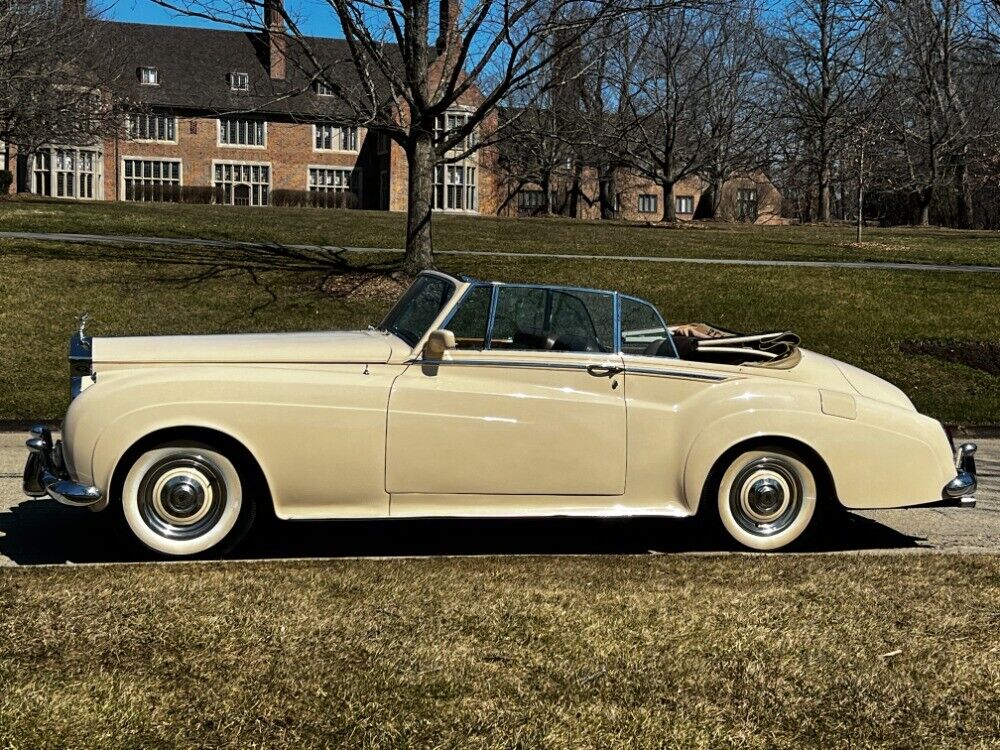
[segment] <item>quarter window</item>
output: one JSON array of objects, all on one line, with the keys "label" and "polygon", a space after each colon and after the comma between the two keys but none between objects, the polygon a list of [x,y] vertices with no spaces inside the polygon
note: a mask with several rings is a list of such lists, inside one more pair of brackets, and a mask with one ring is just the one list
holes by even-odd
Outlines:
[{"label": "quarter window", "polygon": [[671,341],[670,334],[659,313],[652,305],[641,300],[624,297],[621,301],[621,320],[622,352],[626,354],[654,356],[676,356]]}]

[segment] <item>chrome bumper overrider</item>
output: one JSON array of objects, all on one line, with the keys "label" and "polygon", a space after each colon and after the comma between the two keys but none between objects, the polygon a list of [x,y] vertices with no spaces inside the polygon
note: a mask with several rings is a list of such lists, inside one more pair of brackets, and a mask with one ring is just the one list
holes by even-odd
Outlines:
[{"label": "chrome bumper overrider", "polygon": [[79,507],[91,506],[101,501],[102,493],[98,488],[77,483],[70,479],[63,462],[61,441],[53,444],[51,431],[42,425],[35,425],[30,430],[31,438],[25,443],[30,453],[24,470],[23,485],[24,493],[32,497],[42,497],[49,496],[64,504]]},{"label": "chrome bumper overrider", "polygon": [[962,445],[957,449],[955,463],[957,472],[957,476],[946,484],[943,490],[942,495],[946,503],[962,507],[975,507],[975,500],[973,496],[977,487],[975,456],[977,446],[971,442]]}]

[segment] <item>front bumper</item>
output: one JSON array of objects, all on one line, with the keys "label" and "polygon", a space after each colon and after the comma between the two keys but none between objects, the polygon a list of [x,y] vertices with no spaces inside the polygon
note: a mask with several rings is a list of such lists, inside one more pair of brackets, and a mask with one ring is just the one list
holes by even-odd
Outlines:
[{"label": "front bumper", "polygon": [[30,453],[24,470],[23,483],[24,493],[32,497],[42,497],[49,496],[64,504],[77,507],[87,507],[95,505],[102,500],[103,494],[97,487],[84,485],[71,480],[63,462],[61,441],[53,444],[51,430],[41,425],[35,425],[30,430],[31,438],[25,443]]},{"label": "front bumper", "polygon": [[948,482],[942,490],[943,500],[937,505],[946,505],[970,508],[974,508],[976,503],[974,496],[977,486],[975,459],[977,447],[974,443],[967,443],[962,445],[957,449],[955,462],[957,473],[956,477]]}]

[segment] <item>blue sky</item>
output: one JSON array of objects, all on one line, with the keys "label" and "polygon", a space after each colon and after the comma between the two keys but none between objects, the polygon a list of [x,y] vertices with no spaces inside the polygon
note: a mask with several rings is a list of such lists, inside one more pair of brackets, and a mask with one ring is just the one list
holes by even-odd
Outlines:
[{"label": "blue sky", "polygon": [[[95,5],[106,8],[104,15],[117,20],[143,23],[222,28],[227,28],[201,19],[187,17],[166,9],[149,0],[108,0],[108,4],[103,7],[99,0]],[[286,0],[286,8],[291,15],[297,18],[304,31],[309,35],[334,37],[341,36],[339,27],[329,6],[321,0]]]}]

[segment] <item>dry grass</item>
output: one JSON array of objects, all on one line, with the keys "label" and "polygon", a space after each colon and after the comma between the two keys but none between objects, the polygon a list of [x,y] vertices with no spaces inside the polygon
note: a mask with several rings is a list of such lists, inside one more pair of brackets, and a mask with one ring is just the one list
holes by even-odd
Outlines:
[{"label": "dry grass", "polygon": [[10,749],[176,747],[259,748],[716,748],[994,748],[1000,743],[1000,558],[932,555],[851,556],[503,558],[23,569],[0,572],[0,746]]},{"label": "dry grass", "polygon": [[[865,229],[863,245],[854,247],[855,229],[851,226],[755,226],[714,223],[681,224],[673,226],[615,221],[586,221],[558,218],[513,219],[488,216],[437,215],[434,219],[434,245],[441,250],[497,250],[528,253],[532,252],[715,258],[765,258],[795,260],[893,261],[1000,265],[1000,232],[910,227]],[[376,211],[276,208],[265,209],[219,206],[83,202],[48,200],[0,202],[0,231],[33,231],[200,238],[383,248],[402,247],[405,235],[405,218],[402,214]]]}]

